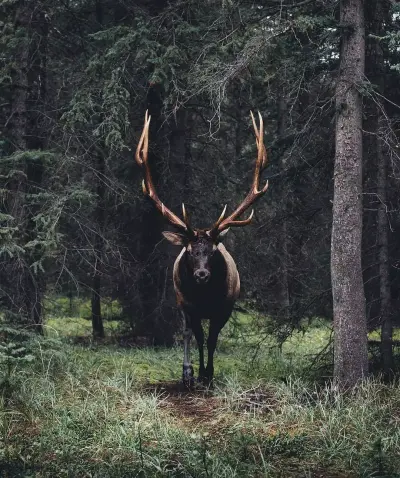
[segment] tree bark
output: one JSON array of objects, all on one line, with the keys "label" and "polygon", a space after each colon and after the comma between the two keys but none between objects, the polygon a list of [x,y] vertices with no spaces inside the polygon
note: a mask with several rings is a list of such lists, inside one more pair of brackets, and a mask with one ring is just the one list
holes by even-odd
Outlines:
[{"label": "tree bark", "polygon": [[336,89],[336,148],[334,174],[333,222],[331,246],[331,271],[335,333],[334,344],[334,379],[339,388],[343,389],[354,386],[358,381],[367,375],[368,369],[366,316],[361,263],[362,228],[362,99],[358,89],[363,80],[365,53],[363,0],[340,0],[340,21],[343,29],[341,41],[340,66]]}]

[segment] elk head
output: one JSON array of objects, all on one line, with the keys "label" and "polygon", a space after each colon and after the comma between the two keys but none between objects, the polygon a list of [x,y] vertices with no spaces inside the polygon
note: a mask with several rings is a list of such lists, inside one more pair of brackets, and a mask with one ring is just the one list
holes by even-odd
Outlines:
[{"label": "elk head", "polygon": [[195,229],[191,227],[184,204],[182,204],[182,211],[183,221],[161,202],[154,187],[148,162],[148,141],[149,127],[151,118],[146,110],[144,126],[135,155],[136,162],[144,169],[144,178],[142,182],[143,193],[151,198],[160,212],[180,233],[163,232],[164,237],[172,243],[185,247],[189,264],[194,278],[198,284],[206,284],[210,278],[214,254],[217,249],[218,244],[231,227],[242,227],[251,223],[254,213],[253,209],[247,218],[242,220],[238,219],[258,198],[265,194],[268,188],[268,180],[263,188],[259,190],[260,174],[267,164],[267,155],[263,140],[263,121],[259,112],[260,128],[258,128],[252,111],[251,116],[255,134],[258,153],[251,188],[247,196],[229,216],[225,217],[227,209],[226,205],[217,221],[208,229]]}]

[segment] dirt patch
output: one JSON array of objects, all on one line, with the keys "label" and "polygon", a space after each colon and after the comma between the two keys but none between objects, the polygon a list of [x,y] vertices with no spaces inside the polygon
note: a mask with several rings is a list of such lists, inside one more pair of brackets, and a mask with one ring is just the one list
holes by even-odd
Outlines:
[{"label": "dirt patch", "polygon": [[222,400],[214,396],[208,388],[199,385],[190,390],[184,387],[183,384],[175,382],[161,382],[145,389],[150,392],[157,392],[161,400],[160,405],[161,409],[165,410],[169,415],[179,420],[181,425],[189,427],[193,431],[199,429],[206,431],[210,426],[214,427],[216,424],[220,424],[224,421],[221,416],[221,408],[223,404]]}]

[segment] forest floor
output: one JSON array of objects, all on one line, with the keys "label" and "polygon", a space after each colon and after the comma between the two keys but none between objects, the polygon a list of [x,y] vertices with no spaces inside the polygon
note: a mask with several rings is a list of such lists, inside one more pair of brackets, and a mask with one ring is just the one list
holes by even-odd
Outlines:
[{"label": "forest floor", "polygon": [[[279,348],[271,335],[259,333],[262,318],[239,315],[223,331],[216,356],[216,375],[214,388],[196,387],[188,392],[180,383],[182,348],[121,347],[114,343],[95,344],[90,342],[90,323],[84,319],[62,318],[48,320],[47,338],[26,343],[27,360],[3,370],[3,391],[0,412],[0,477],[183,477],[284,477],[342,478],[351,477],[400,477],[400,384],[386,385],[376,379],[366,382],[351,394],[341,396],[328,382],[330,353],[322,361],[315,358],[329,344],[330,330],[325,322],[316,320],[301,332],[296,332]],[[116,337],[117,323],[108,322],[107,335]],[[195,350],[193,360],[196,369],[197,355]]]}]

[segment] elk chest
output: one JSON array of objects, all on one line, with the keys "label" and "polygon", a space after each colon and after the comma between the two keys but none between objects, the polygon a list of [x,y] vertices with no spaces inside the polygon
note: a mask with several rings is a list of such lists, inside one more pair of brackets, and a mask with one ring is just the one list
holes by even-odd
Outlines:
[{"label": "elk chest", "polygon": [[211,272],[209,281],[204,284],[197,283],[193,275],[188,259],[188,255],[185,248],[181,252],[175,261],[173,279],[179,305],[192,310],[196,315],[200,315],[204,318],[208,318],[216,314],[236,300],[240,291],[240,284],[239,275],[235,263],[223,244],[219,244],[213,256],[211,263]]}]

